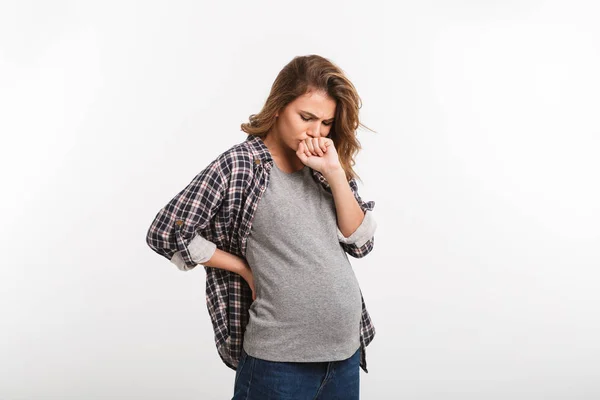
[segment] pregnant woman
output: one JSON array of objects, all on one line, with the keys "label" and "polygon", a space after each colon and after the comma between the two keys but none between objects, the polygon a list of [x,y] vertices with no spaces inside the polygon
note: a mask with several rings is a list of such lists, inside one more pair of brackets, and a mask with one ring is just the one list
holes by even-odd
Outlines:
[{"label": "pregnant woman", "polygon": [[359,367],[366,371],[366,347],[376,334],[348,255],[364,258],[373,248],[376,225],[373,215],[374,201],[366,202],[360,198],[352,166],[354,157],[360,148],[355,132],[359,125],[360,99],[355,88],[338,66],[319,55],[297,56],[281,70],[261,111],[241,126],[248,138],[219,155],[158,213],[148,232],[147,245],[185,271],[202,263],[207,273],[207,303],[213,324],[218,351],[225,364],[236,370],[233,399],[359,399]]}]

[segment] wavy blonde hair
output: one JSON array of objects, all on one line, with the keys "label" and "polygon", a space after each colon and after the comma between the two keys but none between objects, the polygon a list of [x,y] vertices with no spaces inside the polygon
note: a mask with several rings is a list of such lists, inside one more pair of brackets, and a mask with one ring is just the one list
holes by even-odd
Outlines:
[{"label": "wavy blonde hair", "polygon": [[329,60],[321,56],[314,54],[294,57],[278,74],[262,109],[259,113],[249,115],[249,122],[241,124],[241,130],[250,135],[255,135],[264,138],[276,122],[276,113],[300,96],[311,90],[324,92],[336,102],[335,120],[328,136],[333,141],[339,157],[340,163],[346,174],[347,181],[360,176],[352,168],[355,164],[354,157],[362,147],[356,136],[356,130],[361,126],[374,132],[359,121],[359,110],[363,105],[355,87],[340,68]]}]

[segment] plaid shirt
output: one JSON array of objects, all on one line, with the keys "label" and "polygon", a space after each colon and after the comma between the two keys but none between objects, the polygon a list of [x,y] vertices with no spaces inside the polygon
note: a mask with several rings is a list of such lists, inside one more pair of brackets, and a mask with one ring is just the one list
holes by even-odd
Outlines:
[{"label": "plaid shirt", "polygon": [[[214,243],[217,248],[245,259],[247,241],[257,206],[269,183],[269,175],[274,162],[268,149],[260,137],[248,134],[246,140],[233,146],[216,158],[158,212],[147,232],[146,242],[152,250],[168,259],[182,270],[190,270],[199,264],[198,257],[194,257],[199,241]],[[236,371],[241,355],[244,331],[249,319],[248,310],[253,300],[250,287],[240,275],[220,268],[204,266],[206,273],[206,301],[214,332],[217,351],[225,365]],[[366,347],[374,338],[375,330],[361,293],[362,313],[360,324],[360,366],[367,374],[366,361]],[[343,239],[338,228],[340,244],[346,253],[356,258],[364,257],[373,249],[374,236],[360,245]],[[374,201],[364,202],[358,194],[357,183],[353,177],[348,183],[363,212],[372,211],[375,205]],[[311,169],[312,177],[331,193],[329,185],[321,172]]]}]

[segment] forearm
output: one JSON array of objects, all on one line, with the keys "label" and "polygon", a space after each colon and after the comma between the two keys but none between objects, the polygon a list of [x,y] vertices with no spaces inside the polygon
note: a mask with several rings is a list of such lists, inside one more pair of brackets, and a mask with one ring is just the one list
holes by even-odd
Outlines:
[{"label": "forearm", "polygon": [[214,253],[212,257],[207,261],[201,264],[205,266],[223,269],[243,276],[247,272],[248,266],[244,259],[242,258],[217,248]]},{"label": "forearm", "polygon": [[338,228],[345,237],[350,237],[357,229],[363,221],[365,214],[358,203],[346,178],[344,171],[341,168],[339,171],[327,174],[326,178],[331,188],[336,209]]}]

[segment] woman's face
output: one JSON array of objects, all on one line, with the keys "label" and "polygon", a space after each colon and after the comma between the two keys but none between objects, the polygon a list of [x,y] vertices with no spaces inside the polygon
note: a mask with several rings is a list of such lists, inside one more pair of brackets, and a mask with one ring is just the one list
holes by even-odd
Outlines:
[{"label": "woman's face", "polygon": [[278,138],[281,145],[286,146],[296,152],[300,142],[310,137],[325,137],[329,135],[334,119],[336,108],[336,102],[325,93],[312,90],[300,96],[290,103],[279,112],[273,130]]}]

